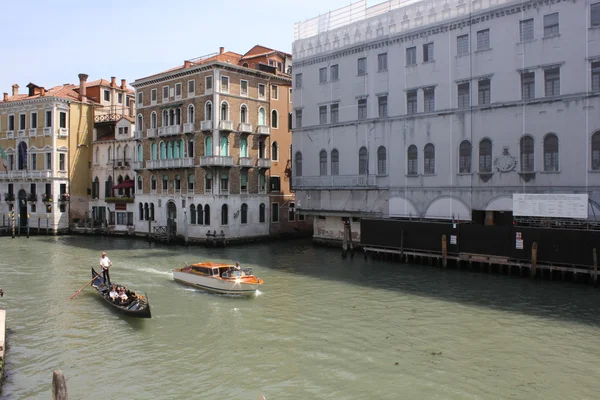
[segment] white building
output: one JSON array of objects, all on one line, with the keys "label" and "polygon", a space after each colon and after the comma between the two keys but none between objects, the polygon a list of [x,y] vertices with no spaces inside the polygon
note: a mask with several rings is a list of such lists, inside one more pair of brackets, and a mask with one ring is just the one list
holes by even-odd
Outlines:
[{"label": "white building", "polygon": [[[360,216],[469,220],[482,223],[505,223],[512,219],[512,193],[589,193],[591,205],[600,201],[600,30],[600,1],[529,1],[471,0],[404,2],[390,1],[366,9],[365,0],[296,25],[293,59],[294,90],[293,181],[299,212],[315,215],[315,237],[325,239],[340,239],[342,230],[341,217],[354,217],[356,232]],[[600,216],[600,210],[590,205],[589,217]]]}]

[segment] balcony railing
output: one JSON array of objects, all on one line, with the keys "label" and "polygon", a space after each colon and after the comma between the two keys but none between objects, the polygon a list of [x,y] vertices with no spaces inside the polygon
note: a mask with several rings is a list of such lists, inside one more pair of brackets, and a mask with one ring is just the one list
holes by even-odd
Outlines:
[{"label": "balcony railing", "polygon": [[239,132],[248,133],[252,133],[252,128],[253,128],[252,124],[248,123],[240,123],[238,128]]},{"label": "balcony railing", "polygon": [[13,202],[15,201],[15,197],[14,193],[5,193],[4,196],[4,200],[7,202]]},{"label": "balcony railing", "polygon": [[52,128],[50,127],[44,127],[43,130],[43,135],[46,136],[51,136],[52,134]]},{"label": "balcony railing", "polygon": [[180,134],[182,130],[182,126],[180,125],[172,125],[167,127],[166,128],[166,134],[169,135],[173,135]]},{"label": "balcony railing", "polygon": [[200,166],[203,167],[221,166],[228,167],[232,167],[234,164],[232,156],[200,156]]},{"label": "balcony railing", "polygon": [[131,164],[131,159],[129,158],[124,158],[126,159],[115,160],[114,167],[117,168],[129,168]]},{"label": "balcony railing", "polygon": [[37,135],[37,128],[30,128],[29,131],[29,136],[32,137],[36,137]]},{"label": "balcony railing", "polygon": [[6,131],[6,138],[9,139],[14,139],[14,131]]},{"label": "balcony railing", "polygon": [[137,130],[135,130],[134,133],[134,139],[139,140],[139,139],[143,139],[143,131]]},{"label": "balcony railing", "polygon": [[33,193],[29,193],[27,196],[27,201],[33,203],[37,202],[38,199],[37,194]]},{"label": "balcony railing", "polygon": [[27,131],[24,129],[17,131],[18,137],[26,137],[27,135]]},{"label": "balcony railing", "polygon": [[248,157],[240,157],[239,160],[239,166],[242,167],[249,168],[253,167],[253,162],[252,158]]},{"label": "balcony railing", "polygon": [[150,160],[146,161],[146,169],[164,169],[183,168],[194,167],[194,159],[190,157],[187,158],[172,159],[154,160]]},{"label": "balcony railing", "polygon": [[292,177],[292,189],[333,188],[342,189],[346,188],[351,189],[372,187],[376,187],[376,175],[335,175],[333,176],[296,176]]},{"label": "balcony railing", "polygon": [[213,129],[213,125],[212,120],[204,120],[206,121],[201,121],[201,130],[204,131],[209,131]]},{"label": "balcony railing", "polygon": [[155,138],[157,135],[157,130],[156,128],[146,129],[146,138]]},{"label": "balcony railing", "polygon": [[257,168],[270,168],[271,166],[271,161],[270,159],[260,158],[258,159],[257,160],[257,165],[256,163]]},{"label": "balcony railing", "polygon": [[59,128],[57,134],[58,132],[58,137],[67,137],[69,132],[70,131],[66,128]]},{"label": "balcony railing", "polygon": [[140,170],[144,168],[144,162],[142,161],[136,161],[132,162],[132,169],[135,170]]},{"label": "balcony railing", "polygon": [[233,129],[233,122],[231,121],[225,121],[223,120],[219,122],[219,130],[224,131],[232,131]]},{"label": "balcony railing", "polygon": [[259,135],[270,135],[270,127],[265,125],[259,125],[257,128],[257,132],[255,132]]},{"label": "balcony railing", "polygon": [[195,123],[186,123],[183,125],[183,129],[184,133],[194,133],[195,131]]}]

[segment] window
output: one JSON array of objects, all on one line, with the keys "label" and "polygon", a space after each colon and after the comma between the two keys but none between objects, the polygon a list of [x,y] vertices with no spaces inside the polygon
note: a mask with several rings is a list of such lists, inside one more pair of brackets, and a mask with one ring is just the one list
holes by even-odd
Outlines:
[{"label": "window", "polygon": [[364,175],[368,174],[368,152],[367,150],[364,146],[360,148],[358,156],[358,162],[359,160],[358,167],[358,171],[359,175]]},{"label": "window", "polygon": [[241,206],[240,212],[241,224],[247,224],[248,220],[248,207],[246,203],[243,203]]},{"label": "window", "polygon": [[319,106],[319,123],[322,125],[327,124],[327,106]]},{"label": "window", "polygon": [[164,175],[162,181],[162,189],[163,191],[167,191],[168,189],[168,176],[166,175]]},{"label": "window", "polygon": [[547,69],[544,71],[545,83],[545,94],[548,98],[548,96],[556,96],[560,95],[560,68],[553,68],[551,69]]},{"label": "window", "polygon": [[264,99],[266,96],[266,86],[263,84],[258,84],[258,98],[260,99]]},{"label": "window", "polygon": [[363,120],[367,118],[367,100],[368,99],[364,98],[358,100],[358,118],[359,120]]},{"label": "window", "polygon": [[240,122],[243,123],[247,123],[248,119],[248,114],[247,107],[246,105],[242,105],[240,109]]},{"label": "window", "polygon": [[471,173],[471,167],[472,147],[471,143],[467,140],[463,140],[459,146],[459,173]]},{"label": "window", "polygon": [[596,131],[592,136],[591,147],[591,152],[592,152],[591,156],[592,170],[596,170],[594,171],[600,170],[600,131]]},{"label": "window", "polygon": [[195,123],[195,109],[193,104],[190,104],[188,107],[187,120],[188,123]]},{"label": "window", "polygon": [[333,123],[338,123],[339,121],[339,104],[335,103],[337,104],[331,104],[330,107],[330,121],[333,125]]},{"label": "window", "polygon": [[367,73],[366,66],[366,61],[367,59],[363,57],[364,58],[359,58],[357,61],[357,75],[362,76],[360,75],[364,75]]},{"label": "window", "polygon": [[464,83],[458,85],[458,108],[468,108],[470,105],[470,85],[469,81]]},{"label": "window", "polygon": [[164,86],[162,89],[162,101],[164,102],[168,100],[169,98],[169,86]]},{"label": "window", "polygon": [[14,131],[15,127],[15,119],[14,115],[10,115],[8,118],[8,131]]},{"label": "window", "polygon": [[544,38],[547,38],[559,35],[559,13],[558,12],[550,14],[544,16]]},{"label": "window", "polygon": [[379,117],[387,117],[388,115],[388,108],[387,95],[383,96],[378,96],[378,113]]},{"label": "window", "polygon": [[415,176],[418,175],[418,151],[416,146],[414,145],[410,145],[407,150],[407,163],[408,161],[407,170],[407,175]]},{"label": "window", "polygon": [[431,112],[435,111],[435,88],[433,87],[428,87],[430,88],[425,88],[423,89],[424,97],[424,112]]},{"label": "window", "polygon": [[378,72],[387,71],[387,53],[383,53],[378,55]]},{"label": "window", "polygon": [[213,87],[213,77],[211,76],[206,76],[205,79],[205,92],[209,92],[212,91]]},{"label": "window", "polygon": [[319,83],[326,83],[327,81],[327,68],[325,67],[319,69]]},{"label": "window", "polygon": [[110,101],[110,92],[109,90],[105,90],[103,91],[104,101]]},{"label": "window", "polygon": [[224,136],[221,136],[220,141],[220,155],[223,156],[229,156],[228,138]]},{"label": "window", "polygon": [[241,138],[240,141],[240,157],[248,157],[248,150],[247,139],[245,138]]},{"label": "window", "polygon": [[245,97],[248,96],[248,81],[246,80],[241,80],[240,83],[240,95]]},{"label": "window", "polygon": [[272,203],[271,206],[271,223],[278,223],[279,221],[279,203]]},{"label": "window", "polygon": [[229,193],[229,183],[228,174],[226,173],[222,173],[220,179],[220,193],[226,194]]},{"label": "window", "polygon": [[265,126],[266,124],[266,113],[265,109],[261,107],[260,109],[259,107],[258,124],[260,126]]},{"label": "window", "polygon": [[60,112],[59,115],[59,128],[67,128],[67,116],[66,112]]},{"label": "window", "polygon": [[241,173],[240,176],[240,189],[241,193],[247,193],[248,189],[248,177],[247,173]]},{"label": "window", "polygon": [[325,150],[321,150],[319,154],[319,161],[320,175],[322,176],[326,176],[327,174],[327,153]]},{"label": "window", "polygon": [[330,77],[331,81],[335,81],[339,79],[339,65],[337,64],[330,66]]},{"label": "window", "polygon": [[377,151],[377,174],[380,175],[384,175],[387,173],[386,164],[387,159],[386,154],[386,149],[384,146],[380,146]]},{"label": "window", "polygon": [[228,208],[227,204],[223,204],[221,210],[221,225],[227,225],[228,223]]},{"label": "window", "polygon": [[26,126],[26,115],[24,114],[20,114],[19,117],[19,130],[24,130]]},{"label": "window", "polygon": [[266,212],[264,203],[261,203],[259,207],[259,223],[264,223],[265,221]]},{"label": "window", "polygon": [[520,41],[523,42],[530,41],[534,39],[534,23],[533,25],[534,20],[532,19],[528,19],[526,20],[520,21]]},{"label": "window", "polygon": [[152,191],[156,191],[157,189],[157,181],[156,176],[152,176],[151,179],[151,189]]},{"label": "window", "polygon": [[138,92],[137,95],[137,104],[138,106],[142,106],[143,104],[143,92]]},{"label": "window", "polygon": [[481,105],[489,105],[491,102],[491,83],[490,79],[484,79],[478,81],[478,104]]},{"label": "window", "polygon": [[278,114],[277,110],[272,110],[271,117],[271,127],[275,129],[279,128],[278,127]]},{"label": "window", "polygon": [[281,186],[280,177],[278,176],[271,176],[270,179],[270,191],[273,192],[280,192],[281,190]]},{"label": "window", "polygon": [[151,124],[150,128],[152,129],[156,129],[157,127],[157,116],[156,112],[152,112],[151,117]]},{"label": "window", "polygon": [[[190,212],[190,224],[194,225],[195,223],[196,225],[196,207],[194,204],[190,204],[190,208],[189,206]],[[141,202],[140,205],[140,211],[142,210],[141,206]]]},{"label": "window", "polygon": [[229,109],[228,104],[227,102],[223,102],[221,103],[220,112],[220,119],[223,121],[229,121]]},{"label": "window", "polygon": [[221,79],[221,92],[225,93],[229,93],[229,77],[225,76],[222,76]]},{"label": "window", "polygon": [[520,141],[520,152],[521,172],[533,172],[535,167],[534,160],[534,139],[530,136],[523,136]]},{"label": "window", "polygon": [[205,176],[205,193],[209,194],[212,193],[212,189],[213,177],[212,173],[207,173]]},{"label": "window", "polygon": [[492,142],[488,139],[482,139],[479,144],[479,173],[492,173]]},{"label": "window", "polygon": [[477,32],[477,51],[482,51],[490,49],[490,31],[489,29],[485,29]]},{"label": "window", "polygon": [[431,175],[435,174],[435,148],[433,144],[430,143],[424,146],[424,174]]},{"label": "window", "polygon": [[274,161],[279,161],[278,156],[278,145],[277,141],[274,141],[271,146],[271,159]]},{"label": "window", "polygon": [[52,111],[46,111],[45,116],[45,127],[52,127]]},{"label": "window", "polygon": [[66,171],[66,164],[65,162],[66,158],[66,154],[64,153],[59,153],[59,170],[62,171]]},{"label": "window", "polygon": [[331,151],[331,175],[339,175],[339,153],[337,149],[335,149]]},{"label": "window", "polygon": [[295,88],[297,89],[301,89],[302,87],[302,73],[299,73],[295,75]]},{"label": "window", "polygon": [[289,204],[288,211],[288,220],[292,222],[295,221],[295,203],[290,202]]},{"label": "window", "polygon": [[295,128],[302,128],[302,110],[297,109],[295,112],[296,112],[296,124]]},{"label": "window", "polygon": [[544,171],[549,172],[555,172],[559,171],[559,166],[558,139],[556,135],[552,133],[546,135],[543,145],[544,151]]},{"label": "window", "polygon": [[411,91],[407,91],[406,98],[407,96],[407,114],[416,114],[417,112],[417,91],[415,90],[409,90]]},{"label": "window", "polygon": [[[211,223],[211,210],[209,205],[208,204],[204,206],[204,225],[210,225]],[[201,221],[201,217],[199,216],[198,218],[200,222]],[[201,206],[198,207],[201,208]]]},{"label": "window", "polygon": [[423,62],[425,63],[434,61],[434,44],[432,43],[428,43],[423,45]]},{"label": "window", "polygon": [[302,156],[301,152],[296,152],[294,162],[294,168],[295,176],[299,176],[298,177],[302,176]]},{"label": "window", "polygon": [[151,101],[152,103],[156,103],[157,99],[157,89],[152,89],[151,92]]},{"label": "window", "polygon": [[521,75],[522,100],[529,100],[535,98],[535,72],[522,72]]},{"label": "window", "polygon": [[457,37],[457,56],[464,56],[469,54],[469,36],[467,33],[466,35],[462,35]]},{"label": "window", "polygon": [[181,191],[181,179],[180,175],[176,175],[175,180],[175,190],[177,191]]},{"label": "window", "polygon": [[209,100],[205,105],[205,111],[204,120],[207,121],[211,121],[212,119],[212,104]]},{"label": "window", "polygon": [[600,91],[600,61],[596,62],[591,63],[591,77],[592,91],[596,92]]},{"label": "window", "polygon": [[266,179],[264,171],[259,174],[259,193],[265,193],[266,191]]},{"label": "window", "polygon": [[411,47],[406,49],[406,66],[410,66],[418,64],[417,63],[417,58],[416,47]]},{"label": "window", "polygon": [[118,101],[117,99],[118,104],[122,104],[123,102],[123,93],[118,93]]},{"label": "window", "polygon": [[271,97],[273,100],[277,100],[278,98],[278,86],[276,85],[272,85],[271,88]]},{"label": "window", "polygon": [[37,154],[33,153],[35,154],[31,154],[31,169],[33,170],[37,170]]},{"label": "window", "polygon": [[591,22],[590,20],[591,27],[600,27],[600,2],[598,2],[590,5],[590,12]]}]

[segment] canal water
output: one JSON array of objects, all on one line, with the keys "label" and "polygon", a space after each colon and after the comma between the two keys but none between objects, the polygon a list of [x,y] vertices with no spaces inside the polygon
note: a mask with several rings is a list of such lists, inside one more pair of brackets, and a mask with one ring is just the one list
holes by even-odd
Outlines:
[{"label": "canal water", "polygon": [[[53,369],[62,369],[66,376],[70,399],[256,399],[259,393],[271,399],[596,399],[600,397],[600,289],[589,286],[512,277],[366,260],[360,256],[342,261],[339,250],[315,247],[308,241],[292,241],[216,249],[155,246],[140,240],[119,238],[63,237],[0,238],[0,286],[6,292],[0,303],[7,311],[7,373],[2,392],[2,399],[49,399]],[[172,268],[203,260],[240,261],[243,267],[251,267],[266,283],[257,296],[247,299],[208,294],[172,282]],[[104,306],[89,287],[70,302],[68,298],[90,279],[90,265],[96,265],[103,249],[113,261],[111,279],[148,294],[154,316],[149,320],[127,319]]]}]

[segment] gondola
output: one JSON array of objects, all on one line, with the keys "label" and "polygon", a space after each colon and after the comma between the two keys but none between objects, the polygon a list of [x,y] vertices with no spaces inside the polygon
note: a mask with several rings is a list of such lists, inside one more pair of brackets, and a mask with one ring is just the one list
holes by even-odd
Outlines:
[{"label": "gondola", "polygon": [[131,317],[144,318],[151,318],[151,311],[147,296],[134,292],[127,292],[129,300],[123,304],[118,301],[113,301],[109,296],[110,288],[105,285],[103,276],[95,271],[93,267],[91,267],[92,277],[93,280],[91,286],[95,288],[103,301],[113,308]]}]

